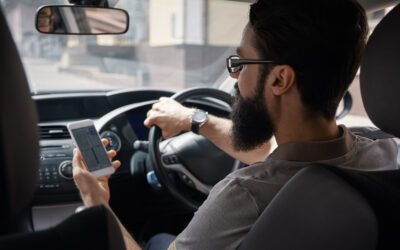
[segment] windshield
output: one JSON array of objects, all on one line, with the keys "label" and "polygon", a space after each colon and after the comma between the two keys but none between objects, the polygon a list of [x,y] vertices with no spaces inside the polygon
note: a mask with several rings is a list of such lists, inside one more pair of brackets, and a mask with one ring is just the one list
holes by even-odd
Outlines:
[{"label": "windshield", "polygon": [[[34,94],[64,92],[102,91],[131,88],[129,89],[149,88],[179,91],[186,88],[218,86],[228,91],[232,89],[236,80],[229,77],[226,68],[225,59],[234,53],[240,42],[243,30],[248,21],[249,1],[207,0],[109,0],[110,6],[126,10],[130,17],[130,27],[127,33],[123,35],[80,36],[74,35],[48,35],[37,32],[34,27],[36,9],[45,4],[69,4],[68,0],[0,0],[2,6],[23,61],[31,89]],[[349,115],[339,121],[349,126],[373,126],[365,111],[360,94],[359,76],[358,74],[349,90],[353,98],[353,106]],[[391,8],[387,8],[368,14],[370,30],[374,28]]]},{"label": "windshield", "polygon": [[130,27],[127,33],[122,35],[81,36],[73,35],[52,35],[42,34],[36,31],[34,24],[36,9],[45,4],[69,4],[69,1],[55,0],[50,1],[38,0],[0,0],[5,14],[22,58],[32,93],[47,92],[97,90],[109,90],[127,88],[153,88],[177,91],[186,88],[204,86],[218,86],[228,78],[224,60],[234,52],[241,39],[242,31],[248,20],[249,3],[217,0],[204,1],[200,0],[121,0],[108,2],[118,2],[113,7],[125,9],[130,15]]}]

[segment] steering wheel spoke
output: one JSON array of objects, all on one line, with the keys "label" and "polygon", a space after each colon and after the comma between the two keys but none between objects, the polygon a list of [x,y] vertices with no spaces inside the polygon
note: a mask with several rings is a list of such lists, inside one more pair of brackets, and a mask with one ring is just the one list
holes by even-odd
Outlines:
[{"label": "steering wheel spoke", "polygon": [[172,144],[172,139],[169,139],[169,141],[164,141],[160,143],[160,147],[161,163],[164,168],[170,171],[177,173],[180,179],[188,186],[195,189],[204,194],[207,195],[210,193],[212,186],[205,184],[196,177],[185,167],[183,163],[180,162],[177,153]]},{"label": "steering wheel spoke", "polygon": [[178,173],[179,176],[182,181],[188,186],[193,188],[206,195],[208,195],[209,194],[212,187],[203,183],[199,180],[184,167],[184,165],[178,163],[176,164],[164,164],[163,162],[163,167],[174,172]]}]

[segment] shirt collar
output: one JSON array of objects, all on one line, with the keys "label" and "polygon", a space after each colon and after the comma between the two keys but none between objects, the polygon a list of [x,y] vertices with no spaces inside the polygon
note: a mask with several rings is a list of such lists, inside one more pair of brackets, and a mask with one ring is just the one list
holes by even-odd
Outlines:
[{"label": "shirt collar", "polygon": [[278,146],[276,150],[267,157],[267,159],[272,160],[284,160],[288,161],[309,162],[320,161],[332,159],[337,158],[344,155],[350,151],[352,147],[355,140],[355,136],[343,125],[338,126],[342,130],[341,136],[332,140],[324,141],[295,142],[286,143]]}]

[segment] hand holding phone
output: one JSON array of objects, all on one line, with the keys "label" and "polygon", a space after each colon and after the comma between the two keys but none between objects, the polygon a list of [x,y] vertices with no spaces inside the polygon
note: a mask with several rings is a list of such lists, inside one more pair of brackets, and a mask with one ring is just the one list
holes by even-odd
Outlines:
[{"label": "hand holding phone", "polygon": [[107,154],[106,150],[94,125],[93,121],[89,120],[78,121],[80,122],[69,123],[67,126],[73,140],[75,144],[79,149],[81,153],[83,159],[89,171],[96,177],[100,177],[112,174],[115,170]]},{"label": "hand holding phone", "polygon": [[[81,194],[81,197],[86,207],[89,207],[102,204],[103,205],[108,206],[109,201],[110,197],[110,192],[109,188],[108,183],[109,176],[105,176],[96,178],[95,176],[89,173],[85,163],[84,162],[81,154],[78,148],[74,149],[73,166],[73,174],[74,180]],[[116,156],[116,152],[112,150],[112,151],[107,152],[108,156],[110,159]],[[112,162],[113,167],[116,169],[122,164],[117,160]],[[108,141],[103,138],[102,142],[104,146],[107,146]]]}]

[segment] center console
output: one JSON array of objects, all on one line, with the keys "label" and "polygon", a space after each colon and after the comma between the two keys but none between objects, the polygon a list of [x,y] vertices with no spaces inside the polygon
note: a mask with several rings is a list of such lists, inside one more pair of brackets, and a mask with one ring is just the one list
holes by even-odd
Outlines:
[{"label": "center console", "polygon": [[42,140],[40,143],[40,164],[38,180],[38,188],[35,195],[43,196],[41,195],[71,194],[78,193],[72,177],[72,167],[73,145],[72,140],[68,139],[66,140]]}]

